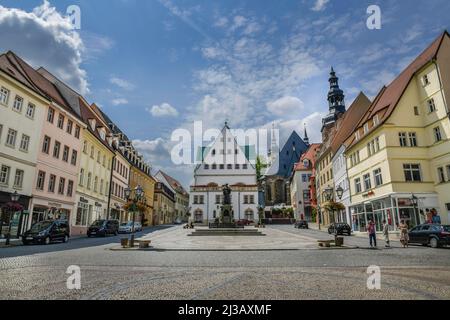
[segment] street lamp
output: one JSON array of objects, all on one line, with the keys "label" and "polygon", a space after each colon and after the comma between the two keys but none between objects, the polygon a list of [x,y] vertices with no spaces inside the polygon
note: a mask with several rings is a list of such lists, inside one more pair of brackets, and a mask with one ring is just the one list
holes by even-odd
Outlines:
[{"label": "street lamp", "polygon": [[336,189],[336,193],[340,201],[342,199],[343,193],[344,191],[342,187],[340,186]]},{"label": "street lamp", "polygon": [[135,228],[135,216],[137,208],[137,203],[142,200],[143,196],[144,196],[144,192],[141,186],[139,184],[137,187],[133,189],[127,188],[124,189],[125,196],[128,202],[132,201],[132,208],[131,208],[133,213],[132,228],[132,232],[130,240],[130,246],[132,247],[134,246],[134,242],[135,234],[134,236]]},{"label": "street lamp", "polygon": [[418,199],[413,193],[412,195],[411,202],[412,202],[414,210],[414,215],[415,219],[419,218],[419,222],[418,220],[417,223],[418,224],[420,224],[420,218],[418,217],[417,210],[418,203]]},{"label": "street lamp", "polygon": [[[6,238],[5,244],[7,247],[10,243],[11,230],[12,218],[12,209],[10,209],[9,216],[9,223],[8,230]],[[15,203],[19,201],[20,196],[16,191],[10,195],[12,203]]]}]

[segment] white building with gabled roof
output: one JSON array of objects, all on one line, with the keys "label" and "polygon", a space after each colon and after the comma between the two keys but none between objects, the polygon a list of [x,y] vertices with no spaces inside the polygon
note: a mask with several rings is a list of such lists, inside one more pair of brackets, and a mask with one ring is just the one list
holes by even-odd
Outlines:
[{"label": "white building with gabled roof", "polygon": [[258,191],[256,173],[256,169],[254,164],[256,157],[255,146],[240,146],[226,123],[225,125],[213,143],[206,147],[202,147],[197,154],[197,158],[200,162],[196,167],[194,171],[194,182],[190,189],[189,205],[192,220],[197,223],[205,223],[214,222],[220,215],[220,209],[223,199],[222,187],[226,184],[230,185],[233,217],[236,221],[243,219],[257,221]]}]

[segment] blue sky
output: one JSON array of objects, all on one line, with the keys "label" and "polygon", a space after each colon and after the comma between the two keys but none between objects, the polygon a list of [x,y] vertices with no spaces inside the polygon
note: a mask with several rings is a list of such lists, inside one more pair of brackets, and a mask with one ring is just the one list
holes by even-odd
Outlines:
[{"label": "blue sky", "polygon": [[[172,166],[170,159],[170,135],[175,128],[189,128],[194,120],[203,120],[205,126],[219,127],[227,118],[233,128],[270,127],[273,121],[281,131],[281,137],[287,137],[292,130],[302,131],[305,122],[314,143],[320,140],[320,119],[327,110],[328,71],[334,66],[346,95],[347,107],[361,89],[371,98],[435,38],[450,25],[450,2],[446,0],[363,1],[359,0],[234,1],[230,0],[185,1],[177,0],[83,0],[33,1],[2,0],[0,4],[0,50],[13,50],[35,66],[43,65],[63,78],[86,96],[89,101],[95,102],[125,131],[156,169],[162,168],[188,185],[192,174],[191,168]],[[81,8],[81,29],[76,33],[69,31],[61,20],[68,6],[75,4]],[[382,30],[370,30],[366,28],[367,8],[372,3],[381,7]]]}]

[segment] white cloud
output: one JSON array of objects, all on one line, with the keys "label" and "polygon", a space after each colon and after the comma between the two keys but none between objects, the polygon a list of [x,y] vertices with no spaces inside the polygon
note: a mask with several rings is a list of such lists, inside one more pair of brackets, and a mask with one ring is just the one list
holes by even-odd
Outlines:
[{"label": "white cloud", "polygon": [[86,72],[81,68],[82,58],[82,54],[85,49],[82,40],[77,32],[72,31],[72,25],[69,19],[61,14],[45,0],[42,5],[29,12],[19,9],[7,8],[0,5],[0,44],[1,50],[12,50],[32,65],[36,67],[43,66],[83,95],[89,91]]},{"label": "white cloud", "polygon": [[133,146],[152,164],[163,162],[167,161],[170,157],[170,152],[169,145],[163,138],[158,138],[153,140],[138,140],[140,139],[133,140]]},{"label": "white cloud", "polygon": [[272,114],[283,117],[292,117],[293,114],[298,114],[303,109],[304,105],[302,101],[299,98],[290,96],[285,96],[274,101],[268,102],[266,106],[268,111]]},{"label": "white cloud", "polygon": [[115,98],[117,99],[113,99],[111,102],[114,106],[123,105],[125,105],[129,103],[129,101],[127,99],[123,98]]},{"label": "white cloud", "polygon": [[316,11],[321,11],[325,10],[326,6],[329,1],[330,0],[316,0],[315,4],[311,9],[311,10]]},{"label": "white cloud", "polygon": [[120,78],[116,77],[113,76],[110,80],[110,84],[111,83],[125,90],[133,90],[135,87],[135,85],[128,81]]},{"label": "white cloud", "polygon": [[214,24],[214,26],[218,27],[223,28],[227,26],[229,22],[227,18],[225,17],[219,17]]},{"label": "white cloud", "polygon": [[168,103],[164,103],[160,105],[153,105],[151,109],[147,108],[147,111],[151,113],[154,117],[177,117],[178,115],[178,111]]}]

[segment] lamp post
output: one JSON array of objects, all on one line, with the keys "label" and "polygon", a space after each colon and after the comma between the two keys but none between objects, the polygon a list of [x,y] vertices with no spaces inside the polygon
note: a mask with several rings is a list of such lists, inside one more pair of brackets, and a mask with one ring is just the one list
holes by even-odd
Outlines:
[{"label": "lamp post", "polygon": [[[330,187],[326,187],[328,188],[324,189],[324,196],[326,201],[329,202],[332,200],[333,195],[334,191],[333,188]],[[334,215],[334,208],[333,210],[333,217]]]},{"label": "lamp post", "polygon": [[135,229],[135,216],[137,208],[137,203],[142,200],[143,196],[144,196],[144,192],[141,186],[139,184],[137,187],[133,189],[127,188],[124,190],[125,196],[128,202],[132,201],[132,210],[133,214],[132,227],[132,232],[130,240],[130,247],[134,247],[134,243],[135,235],[134,236]]},{"label": "lamp post", "polygon": [[[412,195],[411,202],[412,202],[414,210],[414,215],[416,221],[418,217],[417,210],[418,203],[418,199],[413,193]],[[418,226],[420,223],[420,221],[418,221],[417,224]]]},{"label": "lamp post", "polygon": [[[337,186],[339,187],[336,190],[336,194],[339,200],[342,200],[343,193],[344,191],[342,187],[341,186]],[[344,218],[342,216],[342,211],[343,210],[339,209],[339,214],[340,218]],[[345,219],[341,219],[343,220]]]},{"label": "lamp post", "polygon": [[[9,222],[8,231],[6,237],[5,245],[7,246],[10,244],[11,228],[12,213],[12,209],[10,209],[9,216]],[[13,204],[17,203],[20,197],[16,190],[15,192],[11,194],[11,200]]]}]

